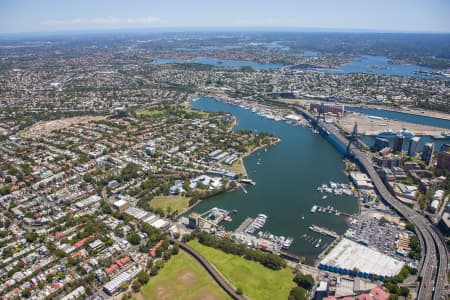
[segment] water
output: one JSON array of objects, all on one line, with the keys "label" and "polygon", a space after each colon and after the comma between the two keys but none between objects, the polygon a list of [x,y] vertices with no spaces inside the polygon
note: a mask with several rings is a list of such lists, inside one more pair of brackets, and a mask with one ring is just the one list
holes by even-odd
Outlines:
[{"label": "water", "polygon": [[[431,76],[420,74],[415,74],[414,71],[425,71],[430,72],[434,71],[433,69],[411,64],[390,64],[388,57],[380,56],[362,55],[361,59],[357,59],[349,63],[341,65],[336,69],[323,69],[313,68],[314,70],[321,72],[335,74],[360,73],[364,73],[382,75],[386,76],[391,75],[429,79],[450,80],[450,78],[435,75]],[[155,60],[154,64],[183,63],[194,63],[205,64],[220,67],[251,67],[257,70],[266,70],[279,69],[284,66],[280,64],[265,64],[257,62],[233,60],[222,60],[211,58],[197,58],[190,60],[166,59],[160,58]],[[313,51],[305,51],[299,56],[316,56],[320,53]],[[184,50],[188,50],[190,48],[181,48]],[[292,69],[304,69],[304,67],[300,68],[294,68]],[[279,45],[273,43],[270,45]],[[308,70],[312,68],[307,67]]]},{"label": "water", "polygon": [[183,63],[194,63],[210,65],[217,67],[250,67],[256,70],[265,70],[278,69],[283,66],[280,64],[264,64],[257,62],[250,61],[228,60],[222,60],[211,58],[197,58],[190,60],[165,59],[160,58],[155,60],[155,64]]},{"label": "water", "polygon": [[322,238],[321,246],[325,243],[330,243],[332,239],[309,231],[308,227],[313,224],[329,228],[340,234],[344,233],[348,226],[344,217],[331,214],[315,213],[310,213],[311,207],[315,204],[323,206],[331,205],[343,212],[354,213],[358,211],[357,200],[353,197],[328,195],[327,199],[322,199],[323,195],[315,190],[318,186],[331,181],[348,183],[349,179],[344,173],[344,167],[341,155],[326,141],[321,136],[312,133],[310,129],[263,118],[252,112],[236,106],[219,102],[209,98],[202,98],[192,103],[192,108],[215,112],[221,111],[231,113],[237,118],[238,124],[233,130],[246,129],[272,133],[281,138],[281,142],[268,148],[267,151],[260,150],[247,157],[244,162],[250,178],[256,181],[256,186],[247,187],[248,195],[239,189],[204,200],[192,210],[198,212],[203,212],[213,207],[218,207],[230,210],[237,209],[238,214],[232,214],[233,222],[224,224],[229,231],[235,229],[247,216],[254,217],[259,213],[264,213],[269,217],[263,229],[277,235],[290,236],[296,239],[288,251],[296,254],[305,256],[310,263],[320,251],[320,247],[315,249],[315,243],[307,242],[301,237],[304,233],[317,239]]},{"label": "water", "polygon": [[[381,117],[389,119],[396,120],[413,123],[432,126],[443,128],[450,129],[450,119],[443,119],[430,117],[399,112],[387,110],[355,107],[350,107],[346,106],[345,109],[347,111],[351,111],[363,113],[363,114]],[[406,128],[409,130],[413,131],[413,128]]]},{"label": "water", "polygon": [[429,79],[433,79],[450,80],[450,79],[442,76],[429,76],[422,74],[415,74],[414,71],[425,71],[430,72],[434,71],[433,69],[421,66],[410,64],[390,64],[388,57],[380,56],[362,55],[361,59],[357,59],[349,63],[342,65],[335,69],[314,69],[314,70],[325,73],[337,74],[360,73],[364,73],[380,75],[391,76],[393,75],[407,77],[411,77]]}]

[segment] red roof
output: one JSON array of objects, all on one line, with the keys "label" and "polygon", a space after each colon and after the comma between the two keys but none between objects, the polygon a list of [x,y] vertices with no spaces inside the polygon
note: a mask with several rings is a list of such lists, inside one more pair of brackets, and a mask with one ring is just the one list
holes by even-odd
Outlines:
[{"label": "red roof", "polygon": [[370,294],[372,295],[375,300],[388,300],[390,296],[391,295],[382,288],[378,287],[375,288],[371,289]]},{"label": "red roof", "polygon": [[59,232],[55,233],[55,239],[59,239],[64,236],[64,232]]},{"label": "red roof", "polygon": [[368,294],[361,294],[356,298],[359,300],[373,300],[371,296]]},{"label": "red roof", "polygon": [[159,247],[163,244],[163,240],[160,240],[155,246],[151,248],[149,253],[152,257],[156,257],[156,252]]},{"label": "red roof", "polygon": [[119,265],[113,264],[111,266],[105,269],[105,272],[109,274],[113,272],[120,267],[117,266]]}]

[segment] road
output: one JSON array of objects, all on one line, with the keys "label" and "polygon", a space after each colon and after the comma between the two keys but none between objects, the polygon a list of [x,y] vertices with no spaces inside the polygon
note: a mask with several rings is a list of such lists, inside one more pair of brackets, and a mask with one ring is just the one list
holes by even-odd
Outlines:
[{"label": "road", "polygon": [[[420,299],[443,299],[444,288],[447,280],[448,260],[448,252],[445,244],[436,231],[433,225],[423,216],[411,208],[402,203],[391,194],[375,170],[372,163],[366,154],[351,144],[350,151],[354,156],[355,160],[358,161],[368,174],[382,199],[390,205],[401,215],[416,226],[416,232],[422,244],[424,258],[419,267],[419,273],[422,279],[417,298]],[[326,129],[344,145],[348,144],[348,139],[340,133],[336,127],[319,121],[319,125]]]},{"label": "road", "polygon": [[172,242],[178,244],[180,248],[184,250],[191,255],[198,261],[200,262],[213,278],[225,292],[235,300],[243,300],[247,299],[244,296],[240,295],[236,292],[236,288],[233,287],[211,263],[207,260],[199,253],[195,250],[184,243],[174,239],[171,239]]}]

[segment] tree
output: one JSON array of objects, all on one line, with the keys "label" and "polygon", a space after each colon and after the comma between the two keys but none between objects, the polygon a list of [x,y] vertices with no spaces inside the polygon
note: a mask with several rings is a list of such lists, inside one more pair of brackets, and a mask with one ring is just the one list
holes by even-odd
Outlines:
[{"label": "tree", "polygon": [[137,276],[137,280],[143,285],[145,284],[149,281],[150,277],[148,273],[144,271],[140,271],[142,272],[139,272]]},{"label": "tree", "polygon": [[138,293],[142,285],[140,281],[139,280],[135,280],[132,285],[133,292],[137,293],[137,291]]},{"label": "tree", "polygon": [[133,232],[134,233],[129,234],[127,237],[127,241],[134,245],[136,245],[140,244],[141,240],[141,237],[137,234]]},{"label": "tree", "polygon": [[295,287],[290,291],[289,298],[287,299],[292,300],[306,300],[307,298],[307,292],[304,288],[300,287]]},{"label": "tree", "polygon": [[26,288],[22,290],[21,295],[21,296],[25,298],[29,298],[31,295],[31,290],[30,288]]},{"label": "tree", "polygon": [[314,280],[312,276],[308,274],[309,275],[305,275],[301,273],[297,273],[295,277],[294,276],[294,281],[298,286],[303,288],[307,290],[311,290],[314,285]]}]

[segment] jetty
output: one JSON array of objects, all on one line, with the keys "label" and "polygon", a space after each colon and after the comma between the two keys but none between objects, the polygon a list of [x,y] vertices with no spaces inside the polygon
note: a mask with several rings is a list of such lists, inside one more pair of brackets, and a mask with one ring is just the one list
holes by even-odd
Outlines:
[{"label": "jetty", "polygon": [[234,233],[241,233],[245,232],[245,231],[254,220],[253,218],[249,217],[247,217],[239,226],[239,227],[235,229]]},{"label": "jetty", "polygon": [[324,235],[329,236],[336,239],[339,239],[340,237],[337,233],[329,229],[315,225],[311,225],[309,228],[309,230],[319,233]]}]

